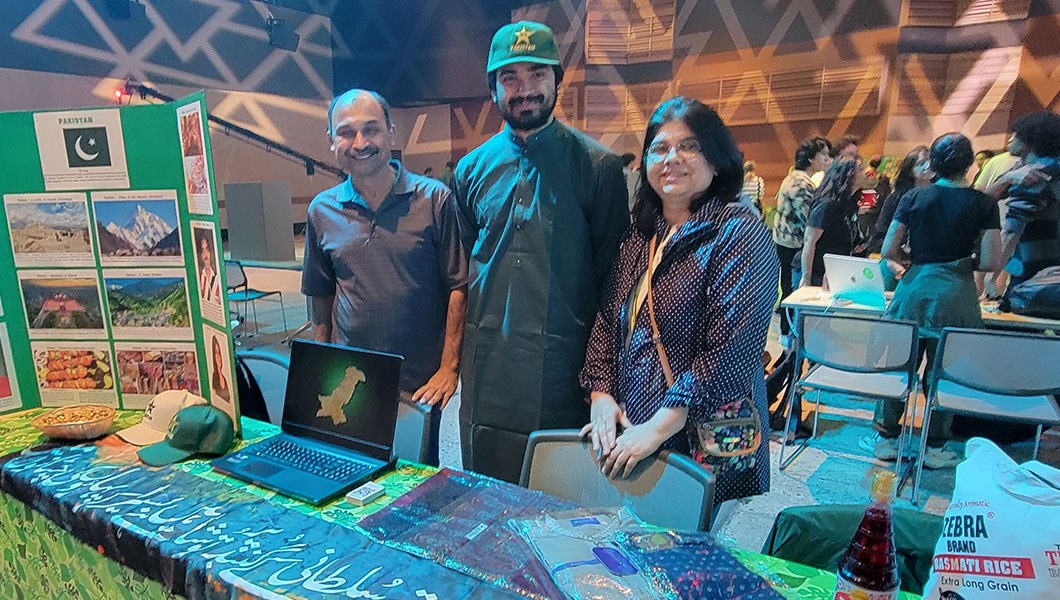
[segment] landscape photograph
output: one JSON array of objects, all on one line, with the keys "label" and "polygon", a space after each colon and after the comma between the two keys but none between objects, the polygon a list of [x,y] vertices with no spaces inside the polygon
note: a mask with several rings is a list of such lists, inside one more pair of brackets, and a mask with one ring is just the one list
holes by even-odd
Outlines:
[{"label": "landscape photograph", "polygon": [[43,254],[92,253],[86,204],[82,202],[19,202],[5,204],[11,235],[11,243],[15,254]]},{"label": "landscape photograph", "polygon": [[52,279],[28,277],[20,279],[30,329],[79,329],[102,330],[104,326],[98,291],[97,280],[90,278],[74,278]]},{"label": "landscape photograph", "polygon": [[117,201],[97,201],[93,203],[100,257],[172,257],[181,255],[181,247],[176,206],[173,200],[121,200]]},{"label": "landscape photograph", "polygon": [[110,311],[112,326],[116,328],[186,328],[190,326],[190,321],[185,280],[180,277],[137,277],[119,278],[105,277],[105,286]]}]

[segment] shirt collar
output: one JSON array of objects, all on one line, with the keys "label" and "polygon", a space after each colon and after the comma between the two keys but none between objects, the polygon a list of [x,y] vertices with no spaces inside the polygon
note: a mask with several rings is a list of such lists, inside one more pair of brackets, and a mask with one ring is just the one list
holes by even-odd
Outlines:
[{"label": "shirt collar", "polygon": [[505,130],[510,140],[517,146],[523,148],[532,148],[558,138],[561,134],[563,129],[558,120],[553,116],[551,122],[543,128],[528,137],[525,141],[514,132],[509,124],[505,124]]},{"label": "shirt collar", "polygon": [[[396,159],[391,159],[388,164],[396,174],[395,181],[383,204],[392,196],[407,196],[415,192],[415,188],[409,181],[406,170],[401,162]],[[338,193],[337,199],[340,204],[353,204],[370,211],[366,202],[353,185],[351,177],[347,176]]]}]

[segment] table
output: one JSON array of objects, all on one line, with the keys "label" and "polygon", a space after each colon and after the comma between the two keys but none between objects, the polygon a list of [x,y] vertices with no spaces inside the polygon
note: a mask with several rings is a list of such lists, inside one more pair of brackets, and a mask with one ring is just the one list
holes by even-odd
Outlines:
[{"label": "table", "polygon": [[[0,598],[180,598],[172,590],[191,590],[196,598],[280,598],[286,593],[307,597],[328,597],[428,598],[511,598],[504,590],[368,540],[352,526],[427,479],[436,469],[405,462],[378,481],[387,488],[387,497],[362,508],[339,501],[319,509],[237,481],[213,472],[205,461],[193,460],[157,470],[137,464],[134,448],[112,435],[91,444],[65,446],[52,452],[34,452],[13,460],[17,453],[47,440],[28,424],[41,408],[0,417],[0,455],[5,457],[0,498]],[[769,581],[786,598],[830,599],[835,575],[813,568],[739,549],[730,549],[743,564]],[[31,499],[36,508],[10,494],[12,479],[30,473],[62,481],[98,488],[98,496],[86,495],[72,508],[46,498]],[[55,520],[68,524],[90,523],[89,513],[102,514],[111,535],[102,535],[99,546],[91,548]],[[261,568],[230,560],[233,550],[220,544],[227,538],[242,551],[254,553],[254,544],[260,544],[259,554],[270,555],[282,568]],[[247,444],[277,432],[274,426],[247,419],[243,422]],[[112,432],[138,421],[142,412],[121,410]],[[175,502],[178,490],[201,493],[194,502]],[[277,545],[298,548],[298,553],[275,555]],[[165,534],[175,526],[186,531],[170,540]],[[248,531],[246,514],[255,514],[255,531]],[[299,524],[296,531],[283,530],[290,522]],[[57,486],[56,497],[65,494],[64,484]],[[380,564],[366,569],[366,558]],[[66,512],[43,515],[58,507]],[[142,526],[154,518],[153,529]]]},{"label": "table", "polygon": [[[840,313],[875,315],[883,314],[885,308],[843,301],[835,301],[831,293],[818,286],[805,286],[795,290],[780,303],[782,307],[791,309],[797,313],[803,310],[813,310]],[[995,302],[981,303],[981,311],[984,324],[989,328],[1033,330],[1037,331],[1060,330],[1060,320],[1038,318],[999,311]]]}]

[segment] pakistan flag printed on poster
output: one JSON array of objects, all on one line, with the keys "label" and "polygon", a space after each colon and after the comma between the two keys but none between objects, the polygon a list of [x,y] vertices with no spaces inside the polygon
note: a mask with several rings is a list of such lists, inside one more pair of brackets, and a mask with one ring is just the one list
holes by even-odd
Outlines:
[{"label": "pakistan flag printed on poster", "polygon": [[41,112],[33,115],[45,190],[50,191],[101,189],[126,189],[130,187],[120,115],[118,108],[59,112]]}]

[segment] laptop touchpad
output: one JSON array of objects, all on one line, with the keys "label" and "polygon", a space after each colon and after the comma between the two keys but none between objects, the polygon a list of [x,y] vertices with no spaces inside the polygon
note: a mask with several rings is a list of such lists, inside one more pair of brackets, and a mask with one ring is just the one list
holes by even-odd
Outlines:
[{"label": "laptop touchpad", "polygon": [[247,474],[253,475],[262,478],[267,478],[285,469],[284,468],[264,461],[257,460],[246,463],[242,468]]}]

